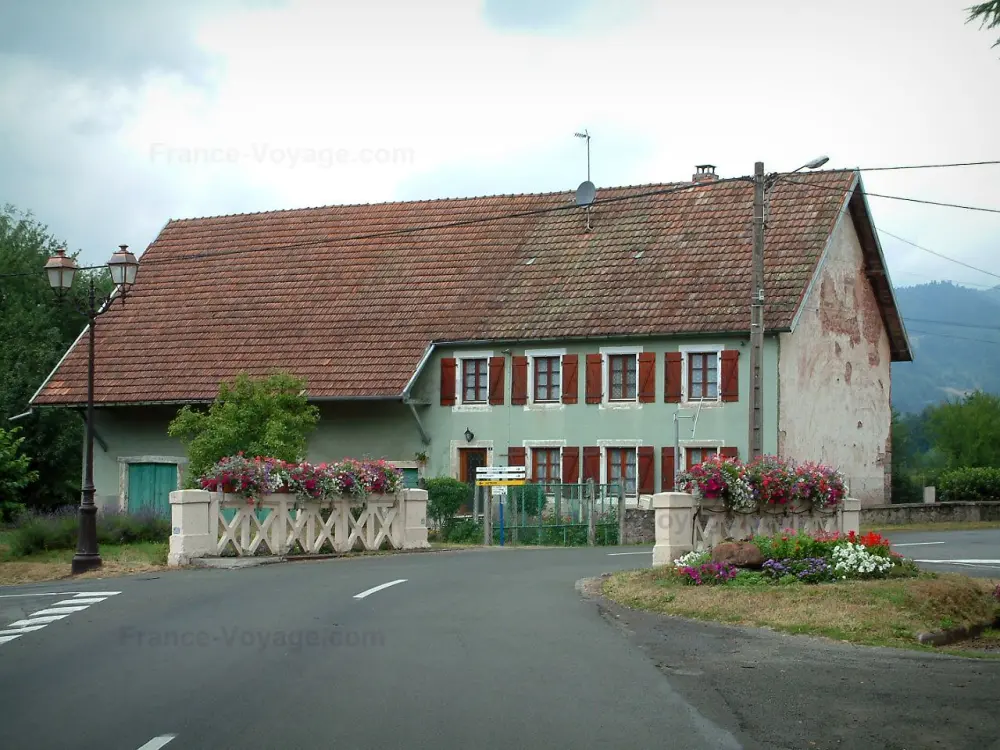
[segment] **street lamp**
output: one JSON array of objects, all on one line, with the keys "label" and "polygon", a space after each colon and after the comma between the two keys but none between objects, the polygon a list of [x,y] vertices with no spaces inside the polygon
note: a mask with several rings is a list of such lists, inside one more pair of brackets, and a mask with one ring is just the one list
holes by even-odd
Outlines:
[{"label": "street lamp", "polygon": [[[72,560],[72,574],[81,573],[101,566],[102,562],[99,554],[96,530],[96,506],[94,502],[95,489],[93,479],[95,338],[96,317],[108,309],[116,296],[124,300],[136,277],[138,262],[126,245],[120,245],[107,264],[115,289],[109,297],[98,300],[95,287],[95,278],[93,274],[88,275],[89,294],[87,307],[77,307],[88,319],[89,340],[85,470],[79,513],[79,527],[77,551]],[[50,286],[60,297],[71,288],[78,266],[74,259],[66,256],[64,249],[60,249],[46,263],[45,268]]]}]

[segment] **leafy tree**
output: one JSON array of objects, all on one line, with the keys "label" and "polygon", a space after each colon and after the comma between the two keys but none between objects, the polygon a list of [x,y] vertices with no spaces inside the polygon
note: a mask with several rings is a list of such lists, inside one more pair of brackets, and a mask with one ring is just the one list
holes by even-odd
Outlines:
[{"label": "leafy tree", "polygon": [[19,451],[25,437],[17,437],[21,429],[6,430],[0,427],[0,520],[9,521],[14,514],[25,506],[17,501],[20,491],[38,478],[37,472],[30,469],[30,458]]},{"label": "leafy tree", "polygon": [[[1000,27],[1000,0],[989,0],[989,1],[976,4],[967,9],[970,13],[966,23],[978,20],[980,23],[980,28],[991,29]],[[1000,38],[994,43],[993,47],[1000,46]]]},{"label": "leafy tree", "polygon": [[945,458],[949,468],[970,467],[1000,467],[1000,396],[977,391],[958,402],[946,402],[928,410],[928,429],[933,438],[935,447]]},{"label": "leafy tree", "polygon": [[305,394],[306,382],[285,373],[276,373],[264,379],[252,379],[246,374],[239,375],[232,385],[221,383],[218,395],[207,411],[184,406],[168,426],[168,434],[181,440],[187,450],[189,460],[187,480],[189,486],[221,458],[241,452],[251,456],[268,456],[287,461],[301,461],[306,453],[306,436],[318,425],[319,410],[308,403]]},{"label": "leafy tree", "polygon": [[[44,270],[45,261],[61,244],[29,214],[9,205],[0,207],[0,339],[5,343],[0,349],[0,425],[7,426],[9,417],[25,413],[29,400],[85,326],[88,320],[76,307],[85,303],[87,272],[80,272],[72,290],[60,300],[50,288]],[[38,409],[14,424],[23,430],[22,452],[30,457],[30,468],[38,477],[15,492],[18,501],[41,510],[76,501],[80,490],[83,436],[81,419],[72,409]],[[99,293],[108,293],[112,285],[104,271],[96,277]]]},{"label": "leafy tree", "polygon": [[452,477],[442,476],[426,480],[426,489],[428,494],[427,515],[441,526],[452,520],[469,497],[469,486],[465,483]]}]

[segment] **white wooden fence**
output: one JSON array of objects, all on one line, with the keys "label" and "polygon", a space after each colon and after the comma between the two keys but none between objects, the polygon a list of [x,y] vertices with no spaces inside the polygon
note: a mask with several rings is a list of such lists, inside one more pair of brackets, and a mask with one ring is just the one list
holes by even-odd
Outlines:
[{"label": "white wooden fence", "polygon": [[269,495],[255,505],[241,497],[197,490],[184,490],[171,493],[172,529],[168,565],[185,565],[195,558],[234,554],[238,556],[339,553],[355,550],[406,549],[428,547],[426,517],[426,491],[407,489],[395,495],[372,495],[362,501],[344,498],[327,501],[297,501],[294,496],[286,494]]}]

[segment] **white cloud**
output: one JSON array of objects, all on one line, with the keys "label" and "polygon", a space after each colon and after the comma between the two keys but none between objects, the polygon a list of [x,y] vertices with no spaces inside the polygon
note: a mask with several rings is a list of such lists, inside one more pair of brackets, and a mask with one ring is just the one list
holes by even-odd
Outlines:
[{"label": "white cloud", "polygon": [[[572,133],[586,126],[593,136],[594,180],[597,186],[687,180],[696,163],[711,162],[726,176],[750,174],[757,159],[770,171],[793,169],[821,152],[831,155],[830,167],[978,160],[997,156],[994,133],[1000,110],[994,96],[1000,75],[991,36],[964,22],[963,0],[917,8],[905,0],[827,4],[724,0],[714,3],[527,3],[522,0],[324,2],[216,5],[210,17],[183,5],[168,27],[182,55],[152,38],[142,77],[99,75],[117,60],[75,78],[57,62],[22,55],[0,89],[0,111],[13,147],[0,155],[15,165],[18,180],[0,179],[0,198],[35,210],[53,229],[100,254],[122,241],[144,248],[168,218],[338,203],[574,188],[584,176],[584,146]],[[895,233],[995,272],[999,216],[870,199],[877,224]],[[996,207],[1000,168],[982,169],[867,173],[869,191]],[[990,279],[889,239],[884,242],[895,283],[920,283],[926,275],[989,284]]]}]

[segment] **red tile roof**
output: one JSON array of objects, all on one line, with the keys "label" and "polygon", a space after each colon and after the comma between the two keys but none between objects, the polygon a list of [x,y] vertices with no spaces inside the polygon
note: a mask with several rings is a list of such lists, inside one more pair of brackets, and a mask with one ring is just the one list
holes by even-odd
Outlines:
[{"label": "red tile roof", "polygon": [[[564,339],[574,337],[733,332],[747,329],[753,185],[744,179],[712,182],[599,189],[588,233],[584,212],[575,206],[572,192],[327,207],[171,221],[143,254],[136,283],[124,307],[117,302],[97,320],[96,393],[97,403],[211,400],[221,382],[243,371],[259,375],[283,368],[306,378],[312,397],[398,397],[432,341]],[[788,328],[857,175],[849,170],[796,175],[799,184],[779,182],[770,197],[766,271],[768,328]],[[37,405],[81,403],[86,395],[86,339],[70,351],[33,401]]]}]

